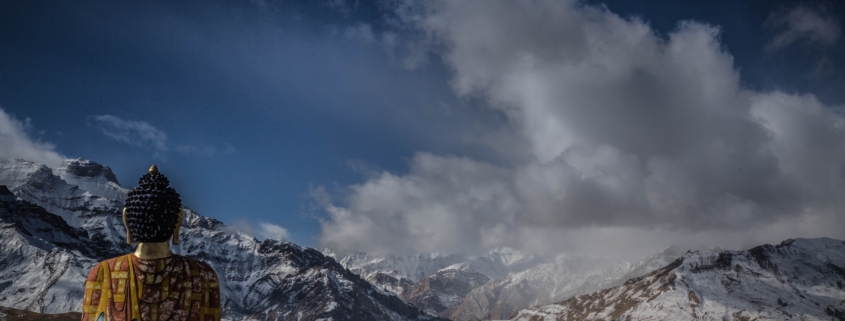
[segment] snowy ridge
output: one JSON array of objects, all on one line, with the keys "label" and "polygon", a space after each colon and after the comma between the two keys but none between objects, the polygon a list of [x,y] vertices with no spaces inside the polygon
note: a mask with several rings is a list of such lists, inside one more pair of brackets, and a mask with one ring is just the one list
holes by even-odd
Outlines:
[{"label": "snowy ridge", "polygon": [[[441,271],[459,271],[459,273],[451,272],[446,272],[450,278],[457,277],[456,281],[461,282],[459,275],[463,275],[470,279],[463,280],[474,284],[478,282],[478,278],[494,279],[515,271],[522,271],[535,265],[542,260],[534,255],[524,254],[509,248],[498,248],[482,256],[432,253],[406,256],[392,255],[381,256],[364,253],[349,254],[338,259],[341,265],[378,287],[381,291],[395,295],[411,301],[410,297],[419,297],[421,289],[412,290],[411,287],[429,278],[434,277]],[[437,294],[452,304],[441,303],[449,307],[456,303],[454,296],[464,297],[464,290],[451,289],[448,293]],[[329,250],[324,248],[323,253],[330,256],[336,256]],[[444,280],[445,274],[441,274],[438,280]],[[418,306],[431,312],[438,309],[433,310]]]},{"label": "snowy ridge", "polygon": [[54,170],[54,174],[58,176],[67,183],[78,186],[78,188],[101,198],[112,199],[121,202],[125,201],[125,196],[128,190],[121,187],[115,175],[109,167],[88,160],[78,159],[71,159],[64,161],[60,167]]},{"label": "snowy ridge", "polygon": [[[664,266],[684,253],[676,248],[670,248],[638,263],[616,262],[604,259],[562,254],[551,258],[524,254],[508,248],[498,248],[482,256],[427,254],[412,256],[381,256],[359,253],[342,257],[339,261],[353,272],[358,274],[384,291],[395,294],[404,300],[430,313],[455,320],[481,320],[491,318],[507,318],[517,311],[532,306],[560,301],[576,295],[589,293],[620,284],[630,277],[640,276]],[[328,249],[323,252],[333,255]]]},{"label": "snowy ridge", "polygon": [[448,268],[439,271],[433,275],[424,279],[403,291],[400,297],[404,300],[432,314],[445,316],[448,309],[461,303],[466,295],[474,289],[485,284],[491,280],[488,277],[480,273],[456,269]]},{"label": "snowy ridge", "polygon": [[[90,161],[70,160],[55,172],[43,165],[21,160],[0,160],[0,185],[9,185],[8,190],[0,187],[0,306],[45,313],[80,311],[83,293],[82,286],[89,270],[99,261],[130,252],[133,248],[125,243],[125,232],[120,215],[126,190],[119,186],[108,168]],[[173,247],[173,252],[202,260],[214,268],[220,280],[224,320],[443,320],[427,314],[394,296],[383,293],[330,258],[315,250],[298,246],[292,243],[272,240],[258,241],[253,237],[226,226],[222,222],[202,216],[187,208],[181,234],[182,244]]]},{"label": "snowy ridge", "polygon": [[517,272],[489,282],[469,292],[460,304],[454,306],[442,315],[453,320],[472,320],[505,319],[521,309],[536,305],[558,301],[578,294],[582,294],[605,288],[630,271],[631,263],[614,263],[608,260],[574,255],[559,255],[551,262],[540,264],[528,270]]},{"label": "snowy ridge", "polygon": [[[446,310],[461,303],[470,291],[483,285],[493,279],[502,277],[514,272],[526,270],[542,262],[547,259],[514,250],[510,248],[502,247],[491,250],[487,254],[479,256],[433,253],[403,256],[395,255],[382,256],[363,253],[356,253],[344,256],[338,260],[342,265],[376,286],[384,293],[395,295],[430,314],[445,316]],[[336,256],[329,250],[324,248],[323,252],[331,256]]]},{"label": "snowy ridge", "polygon": [[[480,273],[490,278],[497,278],[514,271],[524,270],[536,264],[540,259],[533,255],[524,254],[509,248],[498,248],[482,256],[471,256],[465,255],[432,253],[406,256],[388,255],[383,256],[360,253],[351,254],[341,257],[338,261],[353,272],[363,275],[375,272],[380,272],[407,279],[415,283],[444,269],[453,269]],[[323,250],[329,255],[334,255],[328,250]]]},{"label": "snowy ridge", "polygon": [[[43,208],[48,212],[59,216],[67,222],[70,226],[87,231],[92,239],[99,239],[116,244],[121,244],[125,235],[125,229],[120,218],[124,196],[114,199],[96,195],[73,184],[67,182],[45,165],[22,160],[12,161],[0,158],[0,185],[5,185],[17,196]],[[96,186],[97,194],[108,195],[124,195],[128,191],[109,181],[103,182],[99,177],[107,168],[87,173],[97,174],[89,179],[82,176],[83,172],[71,170],[67,170],[67,166],[81,161],[77,160],[64,161],[62,169],[56,170],[75,182],[88,182],[87,185],[93,186],[95,181],[100,183]],[[91,162],[86,162],[93,167],[105,167]],[[112,173],[109,168],[107,172]]]},{"label": "snowy ridge", "polygon": [[643,277],[629,280],[621,286],[573,298],[559,303],[523,310],[514,316],[514,320],[548,321],[555,320],[833,320],[845,320],[845,242],[827,238],[787,240],[776,246],[764,245],[745,251],[725,251],[718,253],[692,251],[668,265]]},{"label": "snowy ridge", "polygon": [[64,220],[31,203],[9,197],[8,190],[0,191],[0,206],[0,270],[0,305],[42,312],[55,313],[80,310],[77,302],[81,302],[82,290],[80,286],[72,286],[85,280],[88,272],[84,270],[97,263],[91,257],[99,253],[118,254],[107,245],[88,239],[87,234],[66,224]]}]

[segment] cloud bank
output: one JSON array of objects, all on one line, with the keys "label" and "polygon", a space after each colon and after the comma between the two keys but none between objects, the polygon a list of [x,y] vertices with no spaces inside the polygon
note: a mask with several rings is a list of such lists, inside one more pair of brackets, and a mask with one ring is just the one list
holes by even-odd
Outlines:
[{"label": "cloud bank", "polygon": [[15,159],[23,159],[44,164],[52,168],[56,168],[60,166],[65,158],[67,158],[55,151],[55,146],[52,144],[32,139],[29,134],[31,127],[29,118],[21,121],[8,114],[2,109],[0,109],[0,158]]},{"label": "cloud bank", "polygon": [[691,21],[679,22],[677,29],[663,37],[638,18],[623,18],[605,9],[568,1],[471,1],[449,2],[432,1],[399,6],[400,26],[414,31],[411,46],[440,58],[452,71],[451,85],[459,97],[481,100],[491,111],[506,114],[508,130],[489,133],[514,132],[509,141],[524,141],[526,146],[492,146],[520,161],[503,167],[480,160],[420,152],[410,160],[410,170],[407,174],[382,173],[369,177],[365,182],[347,187],[340,202],[319,198],[328,216],[321,221],[320,245],[339,252],[364,251],[379,253],[448,252],[481,252],[500,245],[538,252],[577,251],[611,255],[646,253],[668,245],[700,243],[727,247],[779,241],[789,237],[820,236],[845,237],[840,225],[845,216],[845,118],[810,95],[793,95],[777,92],[756,92],[742,87],[731,55],[719,44],[719,27]]}]

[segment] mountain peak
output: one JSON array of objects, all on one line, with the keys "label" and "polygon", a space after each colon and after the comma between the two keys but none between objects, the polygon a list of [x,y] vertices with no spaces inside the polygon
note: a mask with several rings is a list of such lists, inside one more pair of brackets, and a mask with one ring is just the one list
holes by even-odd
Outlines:
[{"label": "mountain peak", "polygon": [[558,303],[530,308],[516,313],[513,320],[685,320],[787,320],[829,320],[845,314],[842,299],[845,295],[842,279],[845,274],[845,241],[827,238],[785,240],[778,245],[762,245],[746,251],[724,251],[716,253],[708,251],[691,251],[664,267],[644,276],[630,279],[620,286],[572,298]]},{"label": "mountain peak", "polygon": [[79,159],[68,159],[63,162],[61,166],[56,169],[56,174],[64,178],[66,176],[71,176],[79,178],[93,178],[95,179],[101,177],[108,181],[119,185],[117,178],[110,167],[89,160]]},{"label": "mountain peak", "polygon": [[[87,160],[68,160],[54,170],[38,163],[0,158],[0,186],[9,185],[0,189],[0,305],[41,312],[56,313],[77,310],[81,305],[83,284],[88,270],[102,260],[133,251],[123,237],[125,233],[120,214],[128,190],[119,186],[110,168]],[[447,321],[427,314],[394,296],[383,293],[333,260],[314,250],[283,241],[269,240],[259,243],[254,237],[238,232],[215,219],[202,216],[185,207],[185,221],[181,228],[182,242],[171,248],[174,253],[201,260],[214,268],[220,277],[222,320],[287,320],[294,318],[304,320]],[[18,197],[12,199],[10,188]]]}]

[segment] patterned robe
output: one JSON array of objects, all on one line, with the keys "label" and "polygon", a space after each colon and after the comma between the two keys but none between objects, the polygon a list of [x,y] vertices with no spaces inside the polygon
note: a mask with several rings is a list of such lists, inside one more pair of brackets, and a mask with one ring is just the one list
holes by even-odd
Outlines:
[{"label": "patterned robe", "polygon": [[213,269],[205,263],[177,255],[155,260],[145,260],[137,258],[134,254],[128,254],[101,262],[92,269],[85,285],[82,321],[109,321],[220,321],[220,296],[218,279]]}]

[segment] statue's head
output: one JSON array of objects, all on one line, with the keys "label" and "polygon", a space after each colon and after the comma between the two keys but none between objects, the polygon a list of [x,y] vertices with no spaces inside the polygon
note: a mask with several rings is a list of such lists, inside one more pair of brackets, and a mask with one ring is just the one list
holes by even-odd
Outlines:
[{"label": "statue's head", "polygon": [[135,242],[152,243],[167,242],[176,233],[173,244],[178,244],[178,230],[182,217],[181,201],[180,196],[169,184],[169,180],[153,165],[149,170],[139,181],[139,186],[129,191],[124,212],[124,223],[127,228],[127,242],[131,244]]}]

